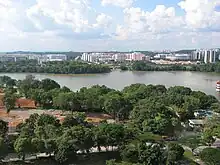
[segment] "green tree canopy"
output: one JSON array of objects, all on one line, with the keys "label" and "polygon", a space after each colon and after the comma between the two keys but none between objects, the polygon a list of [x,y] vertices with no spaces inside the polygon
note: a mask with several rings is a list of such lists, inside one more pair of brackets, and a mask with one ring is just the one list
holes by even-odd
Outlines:
[{"label": "green tree canopy", "polygon": [[212,148],[206,148],[201,152],[200,156],[201,160],[207,165],[220,165],[220,149]]}]

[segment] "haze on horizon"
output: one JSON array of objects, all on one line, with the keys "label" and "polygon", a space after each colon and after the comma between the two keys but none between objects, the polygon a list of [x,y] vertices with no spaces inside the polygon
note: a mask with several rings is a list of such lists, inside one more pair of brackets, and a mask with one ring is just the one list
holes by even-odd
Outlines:
[{"label": "haze on horizon", "polygon": [[130,0],[27,0],[0,0],[0,52],[13,51],[84,51],[106,51],[115,50],[119,51],[140,50],[186,49],[203,48],[215,48],[220,47],[219,43],[220,35],[220,0],[165,0]]}]

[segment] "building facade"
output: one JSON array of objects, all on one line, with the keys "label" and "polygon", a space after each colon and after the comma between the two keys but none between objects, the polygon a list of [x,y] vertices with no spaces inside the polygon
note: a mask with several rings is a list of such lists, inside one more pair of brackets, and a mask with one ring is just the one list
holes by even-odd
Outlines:
[{"label": "building facade", "polygon": [[139,61],[148,59],[147,60],[150,58],[147,58],[144,54],[136,52],[132,53],[83,53],[81,57],[81,60],[89,62],[106,62],[113,61],[122,62],[127,60],[128,61]]},{"label": "building facade", "polygon": [[132,53],[128,54],[127,55],[127,56],[126,60],[131,61],[140,61],[144,60],[145,55],[141,53],[137,52]]},{"label": "building facade", "polygon": [[208,49],[206,50],[198,50],[193,53],[193,60],[204,61],[204,63],[215,63],[218,58],[217,55],[216,50],[212,49]]},{"label": "building facade", "polygon": [[113,57],[114,62],[115,61],[122,62],[126,60],[127,59],[127,55],[126,54],[118,53],[119,54],[114,54]]}]

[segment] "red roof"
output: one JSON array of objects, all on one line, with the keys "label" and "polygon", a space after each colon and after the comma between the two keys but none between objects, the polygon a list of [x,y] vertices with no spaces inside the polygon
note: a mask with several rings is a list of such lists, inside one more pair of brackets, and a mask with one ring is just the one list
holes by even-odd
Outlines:
[{"label": "red roof", "polygon": [[35,103],[35,101],[30,99],[20,98],[18,99],[17,99],[15,104],[17,107],[26,108],[36,108]]}]

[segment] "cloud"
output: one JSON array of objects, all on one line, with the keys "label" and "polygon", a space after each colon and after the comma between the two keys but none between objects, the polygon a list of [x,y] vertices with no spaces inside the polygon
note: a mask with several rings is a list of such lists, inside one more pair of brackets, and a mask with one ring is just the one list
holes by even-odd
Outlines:
[{"label": "cloud", "polygon": [[218,27],[219,29],[220,27],[220,13],[215,10],[216,7],[220,2],[219,0],[211,0],[213,1],[207,0],[184,0],[178,3],[178,4],[185,12],[185,21],[188,27],[192,29],[201,29],[210,28],[210,29]]},{"label": "cloud", "polygon": [[10,0],[0,0],[0,22],[5,21],[12,21],[12,16],[16,16],[16,8],[15,8]]},{"label": "cloud", "polygon": [[[31,0],[27,2],[26,0],[0,0],[0,42],[3,48],[14,49],[55,49],[75,49],[79,50],[83,49],[87,50],[112,49],[144,49],[192,47],[211,47],[218,46],[220,34],[220,0],[181,0],[176,6],[158,5],[151,11],[147,10],[147,5],[139,7],[135,0],[99,0],[100,4],[96,4],[93,0]],[[103,46],[99,46],[103,43]]]},{"label": "cloud", "polygon": [[117,6],[123,8],[131,7],[134,1],[135,0],[101,0],[101,4],[104,6],[110,5]]},{"label": "cloud", "polygon": [[89,23],[88,16],[91,11],[90,5],[90,1],[88,0],[45,0],[37,0],[37,2],[34,6],[30,7],[27,11],[27,15],[30,19],[35,25],[38,29],[42,29],[41,18],[43,17],[47,17],[52,19],[56,24],[65,25],[66,25],[72,28],[74,32],[79,32],[86,31],[89,27]]},{"label": "cloud", "polygon": [[[118,25],[116,32],[117,36],[122,36],[122,38],[126,39],[126,37],[124,36],[131,37],[133,33],[133,35],[140,34],[154,33],[156,34],[167,33],[173,31],[179,31],[179,30],[184,28],[184,22],[182,17],[176,16],[175,12],[175,8],[171,7],[167,8],[163,5],[159,5],[151,12],[145,11],[140,8],[135,8],[133,7],[124,9],[123,11],[124,15],[124,25]],[[126,31],[121,29],[127,29]]]},{"label": "cloud", "polygon": [[101,28],[99,27],[108,28],[112,23],[112,17],[107,15],[103,13],[99,14],[96,18],[96,22],[93,26],[96,28]]},{"label": "cloud", "polygon": [[49,23],[52,24],[57,27],[57,23],[59,25],[64,25],[67,27],[72,28],[73,32],[79,33],[86,32],[94,28],[107,28],[111,23],[112,18],[109,16],[103,13],[97,13],[94,8],[93,10],[90,5],[90,0],[55,0],[57,1],[51,0],[37,0],[37,4],[29,8],[26,12],[28,17],[34,24],[37,29],[42,30],[47,29],[48,25],[44,25],[50,21],[54,21]]}]

